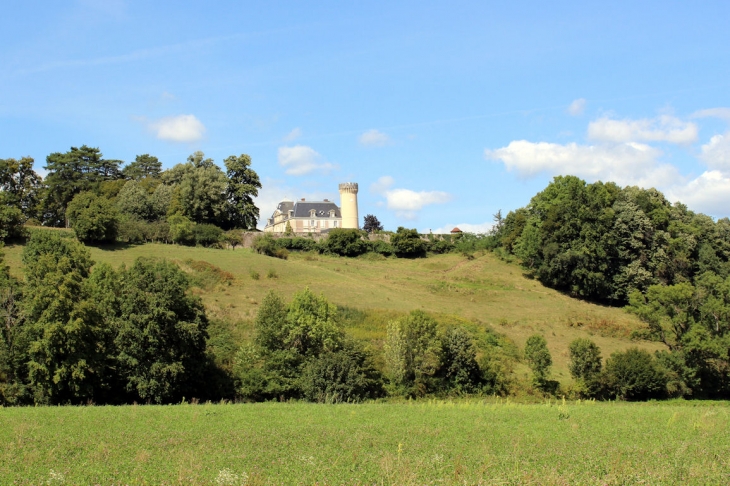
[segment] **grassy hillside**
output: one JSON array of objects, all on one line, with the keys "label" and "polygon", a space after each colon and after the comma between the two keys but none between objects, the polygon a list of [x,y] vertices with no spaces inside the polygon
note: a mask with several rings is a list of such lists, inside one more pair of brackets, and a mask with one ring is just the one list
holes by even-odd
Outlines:
[{"label": "grassy hillside", "polygon": [[[605,357],[617,350],[638,344],[628,339],[630,332],[643,324],[621,309],[601,306],[573,299],[524,276],[519,266],[501,261],[488,252],[470,260],[456,253],[412,260],[366,256],[355,259],[293,253],[287,261],[259,255],[245,249],[231,250],[206,249],[169,245],[147,244],[145,245],[90,248],[94,260],[115,265],[128,264],[138,257],[163,257],[177,261],[183,269],[195,275],[201,261],[214,265],[212,278],[198,278],[200,287],[193,290],[202,297],[210,315],[235,323],[236,334],[241,340],[250,335],[258,304],[271,288],[289,299],[293,293],[307,286],[339,306],[368,312],[368,316],[353,321],[348,331],[357,337],[373,341],[378,346],[385,335],[386,322],[402,313],[419,308],[438,315],[441,320],[464,323],[476,333],[488,326],[506,335],[521,347],[529,335],[539,332],[545,336],[553,357],[555,378],[562,381],[570,379],[567,369],[568,343],[577,337],[591,337],[600,347]],[[6,261],[15,275],[22,275],[21,246],[5,247]],[[639,343],[640,348],[658,349],[657,344]]]},{"label": "grassy hillside", "polygon": [[298,403],[97,407],[25,407],[0,409],[0,483],[5,484],[363,484],[557,484],[726,484],[730,473],[730,409],[727,404],[670,402],[637,404],[584,402],[563,404],[554,400],[540,405],[516,405],[504,400],[487,401],[382,403],[329,405]]}]

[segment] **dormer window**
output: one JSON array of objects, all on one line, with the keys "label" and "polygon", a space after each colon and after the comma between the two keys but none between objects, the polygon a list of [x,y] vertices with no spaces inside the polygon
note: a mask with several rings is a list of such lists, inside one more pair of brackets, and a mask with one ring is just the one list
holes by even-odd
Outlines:
[{"label": "dormer window", "polygon": [[316,216],[316,210],[312,209],[309,213],[310,213],[310,217],[312,217],[312,218]]},{"label": "dormer window", "polygon": [[329,216],[330,218],[334,218],[335,216],[335,212],[334,210],[330,210],[329,212]]}]

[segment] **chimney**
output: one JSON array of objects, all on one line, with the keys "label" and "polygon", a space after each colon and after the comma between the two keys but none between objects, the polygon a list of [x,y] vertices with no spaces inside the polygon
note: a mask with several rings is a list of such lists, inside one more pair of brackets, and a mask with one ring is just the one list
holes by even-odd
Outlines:
[{"label": "chimney", "polygon": [[329,202],[329,200],[328,199],[324,199],[324,202]]},{"label": "chimney", "polygon": [[304,202],[305,200],[305,198],[301,198],[301,201]]}]

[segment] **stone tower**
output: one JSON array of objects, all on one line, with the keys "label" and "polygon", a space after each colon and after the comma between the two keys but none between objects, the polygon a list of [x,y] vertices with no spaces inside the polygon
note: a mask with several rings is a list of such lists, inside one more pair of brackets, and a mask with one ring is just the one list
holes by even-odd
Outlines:
[{"label": "stone tower", "polygon": [[351,182],[339,183],[339,191],[341,199],[342,228],[348,228],[359,229],[359,222],[357,198],[358,188],[358,184]]}]

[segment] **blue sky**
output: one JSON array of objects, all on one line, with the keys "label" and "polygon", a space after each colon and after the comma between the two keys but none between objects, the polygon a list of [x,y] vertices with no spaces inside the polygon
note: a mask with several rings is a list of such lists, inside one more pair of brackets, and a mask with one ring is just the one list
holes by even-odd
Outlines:
[{"label": "blue sky", "polygon": [[0,21],[0,158],[32,156],[40,173],[48,154],[84,144],[100,148],[105,157],[130,161],[143,152],[155,155],[169,168],[199,149],[220,164],[227,155],[249,153],[264,185],[258,204],[265,218],[281,198],[337,198],[338,182],[358,181],[360,214],[375,213],[388,230],[403,226],[436,231],[458,226],[472,231],[486,230],[498,208],[505,212],[524,205],[556,175],[574,174],[586,179],[657,188],[695,210],[722,218],[730,215],[730,2],[579,2],[575,1],[449,2],[141,2],[117,0],[42,2],[7,0]]}]

